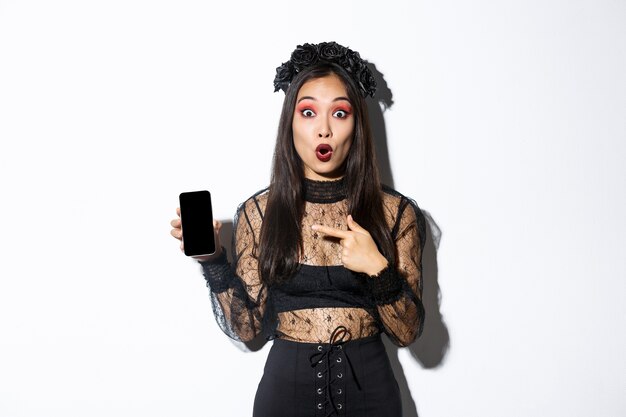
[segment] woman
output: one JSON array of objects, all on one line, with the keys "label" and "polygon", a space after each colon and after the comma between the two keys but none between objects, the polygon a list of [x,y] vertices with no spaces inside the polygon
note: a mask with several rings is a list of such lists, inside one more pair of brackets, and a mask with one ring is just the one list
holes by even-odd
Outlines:
[{"label": "woman", "polygon": [[[249,341],[261,334],[273,342],[254,402],[254,417],[305,416],[401,416],[400,393],[380,336],[383,331],[397,346],[407,346],[421,334],[424,318],[422,301],[421,259],[425,238],[425,221],[420,209],[412,200],[380,184],[365,99],[368,94],[373,96],[376,86],[371,73],[358,53],[333,42],[298,46],[289,60],[278,68],[274,88],[286,90],[274,155],[270,186],[256,193],[240,205],[235,216],[232,266],[228,263],[222,247],[213,255],[199,259],[209,288],[216,319],[225,333],[236,340]],[[180,219],[174,219],[172,234],[181,240]],[[215,221],[216,239],[221,224]]]}]

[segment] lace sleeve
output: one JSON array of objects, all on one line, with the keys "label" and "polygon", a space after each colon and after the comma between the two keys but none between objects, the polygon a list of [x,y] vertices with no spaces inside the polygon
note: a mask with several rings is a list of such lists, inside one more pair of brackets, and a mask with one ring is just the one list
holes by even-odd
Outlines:
[{"label": "lace sleeve", "polygon": [[232,248],[233,264],[228,263],[224,248],[219,259],[209,262],[200,262],[209,289],[213,311],[217,322],[221,329],[230,337],[236,340],[245,342],[253,339],[261,332],[263,319],[267,298],[267,289],[260,279],[258,269],[257,248],[262,219],[258,202],[253,198],[239,206],[235,218]]},{"label": "lace sleeve", "polygon": [[416,204],[406,198],[402,198],[398,210],[397,222],[392,233],[396,246],[396,265],[389,265],[377,277],[369,277],[367,281],[384,331],[389,336],[393,343],[399,346],[407,346],[422,334],[424,319],[424,308],[422,302],[422,253],[426,236],[424,215]]}]

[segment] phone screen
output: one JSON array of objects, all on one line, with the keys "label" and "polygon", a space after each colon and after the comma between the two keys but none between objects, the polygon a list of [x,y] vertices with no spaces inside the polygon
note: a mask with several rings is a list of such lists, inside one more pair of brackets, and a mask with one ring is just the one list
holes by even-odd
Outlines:
[{"label": "phone screen", "polygon": [[179,195],[183,237],[184,253],[188,256],[206,255],[215,253],[215,244],[212,213],[211,198],[209,191],[203,190],[204,191],[184,192]]}]

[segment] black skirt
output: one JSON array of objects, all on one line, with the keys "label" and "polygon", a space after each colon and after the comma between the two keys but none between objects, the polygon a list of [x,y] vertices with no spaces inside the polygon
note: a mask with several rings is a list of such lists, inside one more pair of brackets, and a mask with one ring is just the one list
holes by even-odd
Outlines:
[{"label": "black skirt", "polygon": [[332,416],[353,417],[402,417],[400,391],[379,333],[378,335],[346,342],[340,341],[322,344],[296,342],[279,339],[274,340],[255,396],[253,417],[328,417]]}]

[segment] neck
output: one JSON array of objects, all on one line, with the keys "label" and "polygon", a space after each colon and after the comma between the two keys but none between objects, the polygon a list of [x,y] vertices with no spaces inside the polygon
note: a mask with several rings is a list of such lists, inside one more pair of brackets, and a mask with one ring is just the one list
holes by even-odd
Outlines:
[{"label": "neck", "polygon": [[324,180],[322,181],[305,178],[303,183],[304,197],[305,201],[316,203],[333,203],[345,199],[347,195],[345,180],[345,176],[340,178],[331,180]]}]

